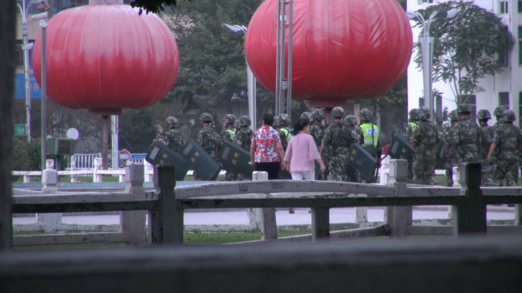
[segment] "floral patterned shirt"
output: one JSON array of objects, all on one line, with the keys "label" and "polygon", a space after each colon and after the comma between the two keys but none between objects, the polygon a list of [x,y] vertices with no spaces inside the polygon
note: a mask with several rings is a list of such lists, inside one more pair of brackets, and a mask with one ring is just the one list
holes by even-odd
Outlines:
[{"label": "floral patterned shirt", "polygon": [[253,138],[256,144],[256,148],[254,160],[258,163],[269,162],[280,162],[280,158],[277,149],[276,143],[281,142],[279,132],[270,126],[265,125],[255,131]]}]

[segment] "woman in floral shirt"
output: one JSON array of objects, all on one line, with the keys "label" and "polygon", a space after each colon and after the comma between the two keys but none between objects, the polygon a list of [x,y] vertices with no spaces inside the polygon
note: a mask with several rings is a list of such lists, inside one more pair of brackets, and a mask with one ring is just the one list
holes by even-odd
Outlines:
[{"label": "woman in floral shirt", "polygon": [[254,171],[267,171],[269,180],[278,179],[278,174],[281,168],[285,168],[285,162],[282,162],[284,157],[284,152],[279,135],[279,132],[272,127],[274,119],[272,114],[267,113],[263,116],[264,124],[263,126],[255,131],[251,144],[250,151],[251,161],[255,163]]}]

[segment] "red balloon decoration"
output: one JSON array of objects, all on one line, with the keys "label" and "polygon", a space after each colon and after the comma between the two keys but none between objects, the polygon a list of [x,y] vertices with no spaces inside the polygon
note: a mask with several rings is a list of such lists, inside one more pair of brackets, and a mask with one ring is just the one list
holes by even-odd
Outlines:
[{"label": "red balloon decoration", "polygon": [[[404,74],[409,63],[412,50],[412,34],[408,18],[397,0],[294,0],[293,43],[293,100],[322,99],[324,103],[336,100],[373,98],[383,93],[395,84]],[[269,90],[275,91],[277,24],[278,17],[277,8],[278,0],[266,0],[256,11],[248,27],[245,46],[247,60],[256,78]],[[286,36],[288,43],[288,22]]]},{"label": "red balloon decoration", "polygon": [[[126,5],[88,5],[65,10],[55,16],[48,22],[47,39],[47,95],[60,105],[75,109],[84,108],[103,115],[120,113],[122,108],[130,108],[137,109],[149,106],[164,98],[174,85],[179,69],[179,59],[178,50],[173,34],[167,26],[157,15],[144,13],[140,16],[137,11]],[[33,56],[35,79],[41,84],[41,34],[36,40]]]}]

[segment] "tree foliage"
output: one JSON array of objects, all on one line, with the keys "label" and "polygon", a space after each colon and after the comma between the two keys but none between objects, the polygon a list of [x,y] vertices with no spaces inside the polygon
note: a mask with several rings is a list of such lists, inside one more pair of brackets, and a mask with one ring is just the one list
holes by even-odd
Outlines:
[{"label": "tree foliage", "polygon": [[[435,11],[447,11],[453,8],[458,10],[456,17],[449,19],[437,19],[432,22],[430,29],[430,35],[434,37],[433,62],[433,81],[445,81],[450,84],[455,96],[475,94],[484,90],[479,83],[482,78],[502,72],[503,68],[502,62],[499,62],[498,57],[507,55],[514,45],[513,38],[498,16],[470,2],[459,2],[452,1],[430,6],[424,10],[418,10],[426,20]],[[415,61],[418,65],[422,65],[421,45],[417,45],[417,55]],[[417,27],[422,27],[421,23],[417,23]]]},{"label": "tree foliage", "polygon": [[[180,55],[180,70],[176,84],[168,97],[162,101],[166,103],[175,100],[185,103],[185,111],[197,108],[201,106],[194,97],[202,97],[206,99],[208,107],[212,107],[218,104],[228,105],[233,94],[239,95],[247,90],[246,65],[244,50],[244,34],[232,34],[221,27],[223,23],[247,26],[253,14],[263,0],[199,0],[191,2],[184,2],[182,6],[176,7],[170,15],[171,19],[169,24],[176,36]],[[274,98],[264,89],[259,85],[257,95],[257,100],[262,102]]]}]

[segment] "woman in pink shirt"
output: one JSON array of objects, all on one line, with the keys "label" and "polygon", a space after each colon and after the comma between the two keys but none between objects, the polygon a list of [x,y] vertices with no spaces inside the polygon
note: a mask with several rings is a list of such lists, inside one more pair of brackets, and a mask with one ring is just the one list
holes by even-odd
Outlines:
[{"label": "woman in pink shirt", "polygon": [[290,139],[284,159],[284,163],[291,174],[293,180],[315,180],[315,167],[314,160],[317,160],[320,165],[321,171],[325,171],[325,167],[312,136],[308,134],[309,128],[307,119],[299,119],[297,123],[294,126],[294,136]]}]

